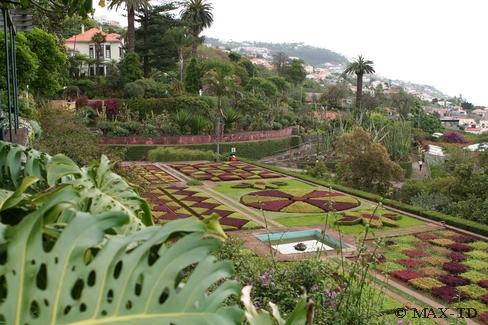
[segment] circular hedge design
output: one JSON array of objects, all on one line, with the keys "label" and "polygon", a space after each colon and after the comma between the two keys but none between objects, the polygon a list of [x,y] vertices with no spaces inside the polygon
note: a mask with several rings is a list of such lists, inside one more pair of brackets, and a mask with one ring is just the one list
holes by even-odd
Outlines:
[{"label": "circular hedge design", "polygon": [[241,197],[241,203],[248,206],[259,209],[276,212],[297,213],[318,213],[332,211],[340,211],[350,209],[359,206],[359,201],[353,197],[337,192],[313,190],[265,190],[247,194]]}]

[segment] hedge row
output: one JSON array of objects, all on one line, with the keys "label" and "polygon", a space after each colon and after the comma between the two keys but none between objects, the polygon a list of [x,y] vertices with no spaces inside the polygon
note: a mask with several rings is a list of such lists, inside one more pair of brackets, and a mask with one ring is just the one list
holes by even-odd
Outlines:
[{"label": "hedge row", "polygon": [[178,96],[180,97],[162,98],[132,98],[126,101],[125,102],[127,108],[131,111],[138,112],[141,119],[142,118],[153,113],[156,115],[163,113],[173,113],[179,110],[187,110],[199,114],[208,115],[209,111],[215,106],[212,98],[205,96]]},{"label": "hedge row", "polygon": [[[221,153],[230,153],[231,148],[235,147],[237,156],[255,160],[275,154],[277,152],[298,146],[301,140],[300,136],[293,136],[291,137],[276,139],[241,142],[236,142],[220,143],[220,149]],[[161,147],[172,147],[169,146],[137,145],[123,146],[127,149],[126,151],[125,160],[132,161],[147,160],[149,151]],[[209,150],[216,151],[216,144],[201,144],[197,145],[171,146],[175,148],[186,148],[198,150]]]},{"label": "hedge row", "polygon": [[474,221],[463,219],[435,211],[427,210],[423,208],[404,203],[390,199],[385,199],[376,194],[355,189],[342,185],[332,183],[317,179],[300,173],[282,169],[274,166],[253,161],[248,161],[248,162],[264,168],[300,179],[318,184],[326,187],[330,187],[336,190],[346,193],[372,201],[377,202],[382,201],[384,205],[399,209],[431,220],[442,222],[452,226],[485,236],[488,236],[488,225],[482,224]]},{"label": "hedge row", "polygon": [[185,148],[165,147],[159,147],[149,151],[147,155],[149,161],[154,162],[161,162],[184,161],[213,160],[214,156],[213,152],[209,150],[198,150]]}]

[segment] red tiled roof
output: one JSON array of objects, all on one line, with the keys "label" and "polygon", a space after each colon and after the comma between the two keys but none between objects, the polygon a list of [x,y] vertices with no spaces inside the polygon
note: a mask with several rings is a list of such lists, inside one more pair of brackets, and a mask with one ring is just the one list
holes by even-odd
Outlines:
[{"label": "red tiled roof", "polygon": [[[66,40],[67,43],[72,42],[70,43],[78,42],[76,43],[85,42],[91,42],[91,41],[93,37],[96,33],[101,32],[99,29],[95,28],[91,28],[83,33],[76,35],[75,35],[71,37]],[[117,42],[121,40],[121,35],[120,35],[116,33],[109,33],[109,34],[102,32],[102,34],[106,36],[106,41],[109,42]]]}]

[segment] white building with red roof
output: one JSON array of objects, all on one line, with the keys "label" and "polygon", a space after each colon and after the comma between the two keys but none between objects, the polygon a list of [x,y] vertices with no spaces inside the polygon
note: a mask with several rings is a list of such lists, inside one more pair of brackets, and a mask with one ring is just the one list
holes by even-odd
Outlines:
[{"label": "white building with red roof", "polygon": [[103,53],[103,58],[101,58],[101,63],[98,67],[97,72],[96,69],[95,64],[89,64],[86,66],[82,67],[82,72],[89,76],[100,75],[106,75],[107,71],[106,65],[111,61],[119,62],[122,58],[124,54],[124,40],[122,36],[116,33],[106,33],[96,27],[85,31],[82,27],[82,32],[65,40],[65,47],[70,55],[81,54],[92,60],[95,60],[96,52],[95,44],[92,40],[94,35],[101,32],[105,37],[105,41],[102,45]]}]

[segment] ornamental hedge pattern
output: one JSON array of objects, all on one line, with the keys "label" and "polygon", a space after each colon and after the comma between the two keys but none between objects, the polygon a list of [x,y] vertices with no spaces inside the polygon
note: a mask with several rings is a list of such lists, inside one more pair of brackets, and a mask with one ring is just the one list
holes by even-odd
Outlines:
[{"label": "ornamental hedge pattern", "polygon": [[241,203],[250,207],[274,212],[297,213],[316,213],[334,211],[339,211],[354,208],[360,205],[358,200],[342,193],[332,191],[312,190],[266,190],[264,191],[252,192],[241,197]]},{"label": "ornamental hedge pattern", "polygon": [[452,307],[470,304],[471,308],[479,307],[478,313],[488,311],[488,243],[471,236],[448,230],[440,230],[436,231],[396,237],[388,238],[380,252],[383,257],[377,267],[381,272],[389,274],[392,278],[424,292]]},{"label": "ornamental hedge pattern", "polygon": [[155,163],[126,163],[121,166],[123,170],[129,173],[135,174],[144,186],[155,186],[174,183],[180,181],[174,177],[166,172],[162,169]]},{"label": "ornamental hedge pattern", "polygon": [[173,164],[171,167],[186,175],[199,180],[219,182],[224,181],[248,180],[261,179],[269,179],[283,177],[282,175],[247,163],[239,162],[226,162],[216,163],[204,162],[206,163],[182,164]]},{"label": "ornamental hedge pattern", "polygon": [[161,187],[148,190],[143,195],[152,206],[153,217],[154,223],[164,223],[171,220],[187,218],[194,216],[200,218],[204,218],[213,215],[218,215],[220,224],[227,230],[236,230],[246,228],[250,220],[205,194],[182,186],[170,186],[166,187]]}]

